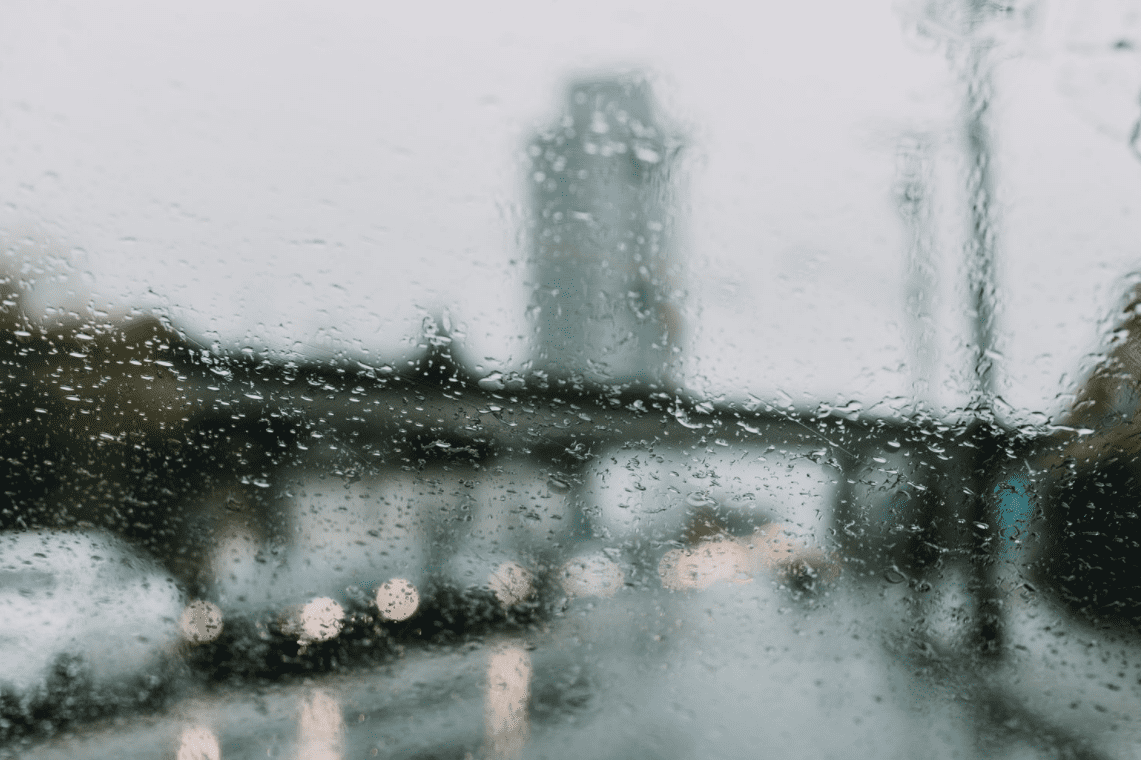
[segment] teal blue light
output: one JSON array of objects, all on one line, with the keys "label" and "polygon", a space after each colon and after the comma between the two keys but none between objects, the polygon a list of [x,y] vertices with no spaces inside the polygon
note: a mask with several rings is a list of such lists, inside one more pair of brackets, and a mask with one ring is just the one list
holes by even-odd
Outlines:
[{"label": "teal blue light", "polygon": [[1019,474],[1008,478],[995,487],[996,502],[995,507],[995,526],[999,534],[1005,538],[1017,538],[1026,528],[1032,515],[1032,508],[1029,490],[1029,480],[1025,475]]}]

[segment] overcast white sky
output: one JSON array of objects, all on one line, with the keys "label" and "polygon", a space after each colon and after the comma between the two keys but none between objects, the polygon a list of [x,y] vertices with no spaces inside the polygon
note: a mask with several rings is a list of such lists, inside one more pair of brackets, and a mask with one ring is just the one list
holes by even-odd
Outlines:
[{"label": "overcast white sky", "polygon": [[[703,393],[875,402],[910,395],[915,372],[903,302],[906,242],[892,194],[900,138],[921,133],[934,143],[937,364],[928,401],[950,407],[964,390],[963,184],[958,75],[937,46],[911,30],[907,2],[737,3],[497,0],[478,4],[217,2],[170,5],[122,0],[99,3],[8,0],[0,33],[0,224],[9,229],[42,229],[73,255],[78,296],[43,287],[42,300],[73,306],[92,300],[109,311],[156,307],[204,339],[317,357],[341,350],[377,359],[407,353],[423,314],[446,309],[463,330],[467,352],[488,368],[519,367],[527,358],[524,143],[534,130],[559,116],[566,77],[587,72],[639,69],[650,74],[663,109],[686,134],[681,245],[689,270],[687,384]],[[1136,1],[1042,2],[1028,30],[1010,32],[995,82],[1003,396],[1017,410],[1054,412],[1095,341],[1127,272],[1141,268],[1141,164],[1127,148],[1141,86]]]}]

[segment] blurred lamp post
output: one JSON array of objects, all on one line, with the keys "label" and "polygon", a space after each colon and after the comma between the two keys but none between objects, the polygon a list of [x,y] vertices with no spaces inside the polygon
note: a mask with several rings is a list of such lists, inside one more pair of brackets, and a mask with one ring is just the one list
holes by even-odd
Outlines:
[{"label": "blurred lamp post", "polygon": [[994,523],[992,499],[987,496],[994,485],[987,478],[991,461],[999,455],[994,413],[998,353],[995,347],[995,323],[998,295],[996,283],[997,218],[995,196],[993,139],[991,133],[992,75],[1000,54],[1009,56],[1035,16],[1036,0],[996,3],[991,0],[916,0],[903,10],[911,15],[921,32],[943,43],[948,56],[963,81],[962,131],[966,165],[965,189],[969,219],[965,252],[969,298],[967,308],[971,323],[972,354],[970,404],[974,419],[967,436],[973,452],[960,474],[966,496],[960,504],[944,506],[959,523],[968,526],[965,537],[948,537],[953,543],[963,539],[969,552],[969,583],[976,599],[975,632],[983,654],[999,656],[1003,645],[1002,595],[999,586],[989,526]]}]

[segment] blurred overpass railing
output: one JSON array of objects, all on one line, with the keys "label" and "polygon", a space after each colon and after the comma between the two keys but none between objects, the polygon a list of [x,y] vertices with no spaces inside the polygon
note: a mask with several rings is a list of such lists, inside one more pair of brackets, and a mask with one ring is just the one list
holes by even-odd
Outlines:
[{"label": "blurred overpass railing", "polygon": [[[628,610],[681,603],[669,593],[775,577],[791,603],[812,608],[838,589],[906,588],[918,601],[911,619],[928,654],[960,673],[979,666],[993,672],[1013,645],[1004,629],[1009,594],[1026,590],[998,570],[1014,534],[998,535],[998,527],[1025,525],[1027,515],[1004,516],[1000,487],[1047,443],[1044,430],[1010,430],[991,420],[872,416],[856,406],[783,409],[760,400],[711,402],[628,383],[611,387],[540,375],[477,377],[452,358],[447,341],[428,342],[420,356],[400,366],[373,366],[350,360],[313,366],[282,364],[248,353],[221,357],[187,340],[171,325],[147,317],[122,326],[81,325],[48,333],[14,329],[7,338],[11,419],[6,477],[13,507],[4,511],[5,528],[110,533],[160,562],[186,594],[178,631],[141,676],[153,685],[134,694],[104,686],[84,666],[82,641],[63,646],[47,687],[3,693],[6,738],[27,742],[110,715],[148,714],[161,704],[182,704],[192,684],[242,684],[299,676],[367,680],[414,649],[504,640],[510,652],[557,643],[577,599],[599,599]],[[490,696],[486,729],[471,728],[461,744],[499,756],[517,756],[529,735],[513,722],[530,718]],[[962,578],[967,601],[951,629],[923,628],[924,617],[938,617],[921,597],[948,578]],[[541,717],[540,700],[568,698],[529,684],[552,655],[539,648],[534,665],[502,666],[527,674],[516,701]],[[209,757],[215,740],[187,728],[178,751]],[[316,740],[334,757],[343,730]],[[793,471],[811,480],[811,491],[789,489]]]}]

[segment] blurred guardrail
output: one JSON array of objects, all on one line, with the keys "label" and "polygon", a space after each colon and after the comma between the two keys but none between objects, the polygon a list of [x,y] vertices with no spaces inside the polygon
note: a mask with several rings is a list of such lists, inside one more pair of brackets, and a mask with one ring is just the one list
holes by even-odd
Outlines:
[{"label": "blurred guardrail", "polygon": [[161,558],[183,582],[193,585],[204,558],[194,522],[221,519],[198,508],[203,494],[220,483],[253,503],[267,537],[273,532],[275,483],[298,464],[318,468],[349,481],[382,464],[412,471],[439,464],[479,468],[504,457],[531,459],[566,490],[580,482],[586,463],[613,446],[774,446],[794,452],[834,472],[832,523],[840,551],[856,563],[875,550],[856,496],[862,474],[879,470],[895,476],[898,519],[910,514],[908,546],[899,545],[896,561],[913,562],[927,544],[962,547],[951,535],[959,530],[979,552],[987,537],[974,535],[968,524],[989,524],[991,494],[1005,468],[1021,463],[1046,442],[1043,432],[964,416],[956,421],[871,415],[858,407],[780,408],[767,401],[709,401],[629,384],[611,387],[495,373],[481,379],[453,360],[448,345],[426,346],[423,354],[400,365],[370,365],[350,359],[307,366],[276,362],[248,354],[216,355],[183,339],[173,328],[150,318],[126,327],[81,327],[42,335],[17,330],[8,342],[6,491],[12,502],[2,512],[4,528],[98,526],[138,543]]}]

